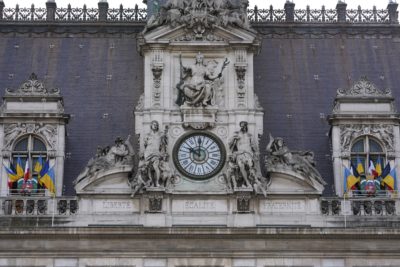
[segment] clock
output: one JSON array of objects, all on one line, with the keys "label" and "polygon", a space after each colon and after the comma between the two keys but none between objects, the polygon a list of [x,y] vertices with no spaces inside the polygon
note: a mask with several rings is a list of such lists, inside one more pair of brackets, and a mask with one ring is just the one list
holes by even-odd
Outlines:
[{"label": "clock", "polygon": [[181,137],[177,142],[173,150],[173,156],[174,162],[177,168],[183,175],[196,180],[202,180],[210,178],[219,172],[222,168],[225,162],[225,151],[224,146],[220,139],[211,133],[205,132],[192,132]]}]

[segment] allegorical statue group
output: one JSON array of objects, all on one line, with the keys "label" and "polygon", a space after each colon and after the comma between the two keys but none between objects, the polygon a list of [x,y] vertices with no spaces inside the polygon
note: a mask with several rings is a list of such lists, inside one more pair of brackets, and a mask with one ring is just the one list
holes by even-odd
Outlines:
[{"label": "allegorical statue group", "polygon": [[[95,156],[88,163],[85,169],[79,176],[77,182],[98,172],[125,165],[133,166],[132,175],[130,182],[133,196],[139,192],[150,189],[160,189],[165,190],[173,186],[174,180],[179,174],[172,170],[168,150],[169,143],[168,136],[168,125],[161,131],[159,122],[154,120],[150,124],[150,131],[141,139],[140,150],[137,168],[134,168],[134,152],[128,136],[127,141],[117,138],[113,146],[103,148],[99,147]],[[249,131],[247,122],[243,121],[238,124],[239,128],[227,142],[228,149],[227,161],[222,174],[225,178],[228,191],[253,191],[266,196],[269,180],[263,177],[260,170],[258,136],[254,137]],[[195,63],[191,66],[181,66],[181,75],[180,80],[176,87],[177,91],[176,103],[180,106],[196,109],[215,105],[215,83],[217,79],[221,79],[223,71],[230,62],[226,59],[221,65],[220,71],[215,71],[218,64],[215,60],[204,65],[204,54],[197,53]],[[274,138],[270,135],[270,141],[267,147],[265,165],[267,172],[278,169],[294,172],[319,183],[325,184],[316,168],[312,152],[295,152],[288,149],[282,138]]]},{"label": "allegorical statue group", "polygon": [[153,11],[154,15],[149,18],[145,31],[149,31],[157,27],[167,24],[174,28],[180,25],[186,25],[186,27],[192,29],[199,37],[208,29],[215,26],[220,26],[224,27],[231,25],[243,28],[249,29],[250,26],[247,15],[247,8],[249,4],[249,0],[242,0],[238,1],[232,0],[168,0],[165,5],[162,6]]}]

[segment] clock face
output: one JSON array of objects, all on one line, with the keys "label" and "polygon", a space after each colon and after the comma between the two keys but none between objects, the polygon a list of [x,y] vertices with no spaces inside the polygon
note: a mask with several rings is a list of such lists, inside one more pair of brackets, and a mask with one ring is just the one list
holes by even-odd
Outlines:
[{"label": "clock face", "polygon": [[178,140],[173,152],[175,165],[181,173],[191,178],[200,180],[203,179],[208,179],[220,171],[225,161],[225,150],[221,141],[215,135],[208,133],[189,133]]}]

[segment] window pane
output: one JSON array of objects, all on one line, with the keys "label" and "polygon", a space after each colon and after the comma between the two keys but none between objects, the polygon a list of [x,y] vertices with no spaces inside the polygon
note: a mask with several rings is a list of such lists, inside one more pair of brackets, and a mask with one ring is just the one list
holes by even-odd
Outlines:
[{"label": "window pane", "polygon": [[383,152],[382,147],[375,141],[371,139],[369,139],[370,152]]},{"label": "window pane", "polygon": [[28,137],[25,138],[19,141],[16,145],[14,149],[14,151],[27,151],[28,145]]},{"label": "window pane", "polygon": [[362,140],[357,141],[352,147],[351,151],[354,152],[364,152],[364,139],[360,139]]},{"label": "window pane", "polygon": [[33,141],[33,151],[46,151],[46,147],[44,143],[40,140],[36,138],[34,138]]}]

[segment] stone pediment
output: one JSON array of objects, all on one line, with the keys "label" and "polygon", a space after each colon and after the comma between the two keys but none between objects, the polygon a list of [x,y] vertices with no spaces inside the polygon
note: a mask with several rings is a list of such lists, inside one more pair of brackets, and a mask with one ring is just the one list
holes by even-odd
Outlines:
[{"label": "stone pediment", "polygon": [[75,188],[77,195],[94,194],[131,194],[131,190],[128,178],[132,170],[132,166],[127,165],[123,166],[120,166],[108,169],[109,170],[97,172],[90,176],[76,182]]},{"label": "stone pediment", "polygon": [[379,88],[374,84],[367,79],[367,77],[362,77],[360,80],[355,83],[349,88],[339,88],[337,91],[337,97],[345,97],[366,98],[387,97],[392,97],[391,89],[387,89],[383,90]]},{"label": "stone pediment", "polygon": [[283,168],[270,168],[268,171],[270,178],[270,183],[266,194],[286,194],[293,195],[291,194],[300,195],[321,195],[324,189],[324,185],[315,180],[308,177],[303,176],[296,172]]},{"label": "stone pediment", "polygon": [[26,82],[25,82],[18,88],[14,90],[8,89],[6,89],[5,97],[39,97],[43,98],[48,97],[60,97],[60,93],[59,89],[52,89],[50,90],[46,88],[43,82],[38,80],[36,73],[32,73]]},{"label": "stone pediment", "polygon": [[149,44],[171,45],[190,42],[191,45],[199,45],[213,43],[221,45],[250,44],[259,47],[260,42],[256,34],[250,31],[239,28],[228,27],[224,28],[216,25],[211,31],[207,32],[200,36],[195,34],[193,31],[188,31],[183,25],[176,28],[172,28],[168,26],[162,26],[142,36],[142,45]]}]

